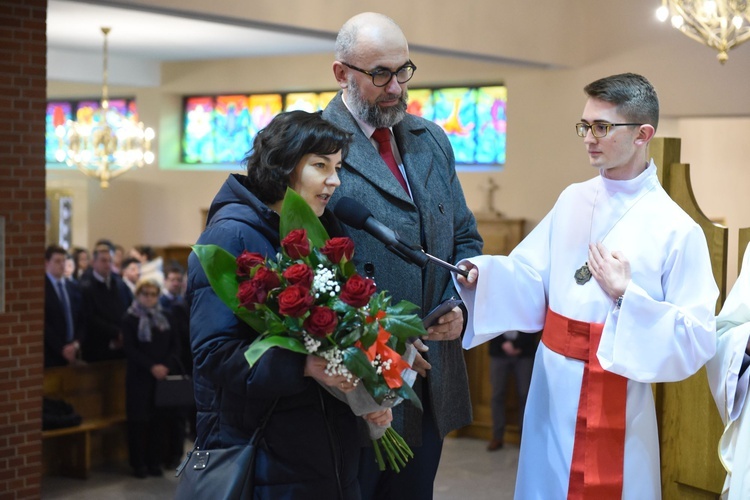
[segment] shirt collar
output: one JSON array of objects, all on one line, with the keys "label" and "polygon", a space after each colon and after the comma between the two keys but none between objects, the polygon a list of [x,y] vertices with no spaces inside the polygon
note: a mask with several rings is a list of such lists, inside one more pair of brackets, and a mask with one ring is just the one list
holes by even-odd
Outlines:
[{"label": "shirt collar", "polygon": [[61,282],[64,284],[65,283],[65,279],[64,277],[58,278],[55,277],[48,272],[46,272],[46,275],[51,282],[55,285],[56,285]]}]

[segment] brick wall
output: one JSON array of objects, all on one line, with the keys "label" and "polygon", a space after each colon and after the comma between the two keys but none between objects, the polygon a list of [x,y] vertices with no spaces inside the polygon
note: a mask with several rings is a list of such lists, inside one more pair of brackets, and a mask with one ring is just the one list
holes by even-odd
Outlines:
[{"label": "brick wall", "polygon": [[45,241],[45,182],[44,141],[46,86],[46,0],[0,1],[0,217],[4,218],[5,279],[2,285],[5,296],[5,308],[0,313],[0,499],[38,498],[40,494],[41,462],[41,405],[43,370],[43,253]]}]

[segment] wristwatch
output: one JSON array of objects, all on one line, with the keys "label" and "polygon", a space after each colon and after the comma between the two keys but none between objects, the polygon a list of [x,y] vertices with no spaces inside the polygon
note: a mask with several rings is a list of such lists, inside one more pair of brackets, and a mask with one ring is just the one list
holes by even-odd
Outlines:
[{"label": "wristwatch", "polygon": [[623,301],[624,295],[620,295],[616,300],[615,305],[618,310],[621,306]]}]

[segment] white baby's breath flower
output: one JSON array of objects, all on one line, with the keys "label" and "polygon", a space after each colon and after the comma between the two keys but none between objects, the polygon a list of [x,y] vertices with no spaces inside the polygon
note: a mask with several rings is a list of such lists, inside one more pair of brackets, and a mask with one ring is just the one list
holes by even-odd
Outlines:
[{"label": "white baby's breath flower", "polygon": [[306,349],[309,353],[315,353],[320,348],[321,342],[306,333],[303,333],[303,337],[304,345]]}]

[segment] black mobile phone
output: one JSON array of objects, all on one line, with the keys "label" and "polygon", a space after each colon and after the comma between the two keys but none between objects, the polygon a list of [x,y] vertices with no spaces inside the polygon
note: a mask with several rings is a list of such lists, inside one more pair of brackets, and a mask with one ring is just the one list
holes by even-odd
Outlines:
[{"label": "black mobile phone", "polygon": [[422,319],[423,325],[426,329],[427,328],[432,325],[442,316],[454,308],[462,303],[461,299],[451,298],[445,300],[438,305],[434,308]]}]

